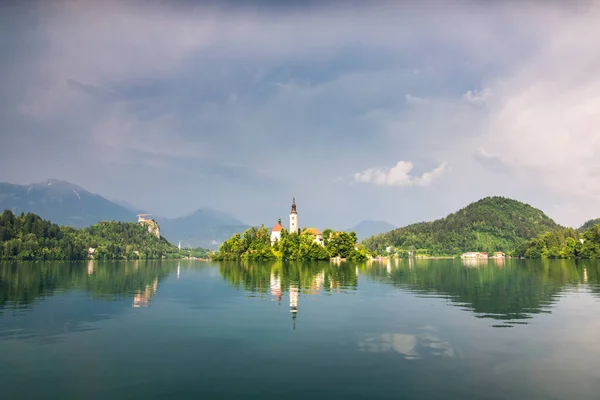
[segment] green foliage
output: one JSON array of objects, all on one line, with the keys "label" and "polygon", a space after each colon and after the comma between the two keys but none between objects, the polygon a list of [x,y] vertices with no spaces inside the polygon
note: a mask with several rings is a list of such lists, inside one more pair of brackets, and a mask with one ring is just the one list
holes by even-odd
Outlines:
[{"label": "green foliage", "polygon": [[600,259],[600,223],[591,227],[582,233],[570,228],[564,228],[551,231],[543,234],[517,247],[513,253],[514,256],[537,259],[542,258],[555,258],[570,259],[574,258],[593,259]]},{"label": "green foliage", "polygon": [[580,256],[582,250],[582,246],[577,231],[571,228],[560,228],[544,233],[533,239],[518,246],[512,253],[513,256],[530,258],[534,259],[545,258],[575,258]]},{"label": "green foliage", "polygon": [[332,257],[338,257],[357,260],[366,259],[370,253],[362,246],[356,251],[357,241],[355,233],[335,232],[329,229],[325,231],[324,241],[327,245],[323,246],[315,242],[315,236],[305,231],[301,234],[291,233],[284,229],[281,232],[281,239],[271,247],[269,230],[262,226],[258,228],[253,227],[246,230],[243,235],[236,234],[222,244],[218,253],[213,259],[218,260],[249,260],[253,261],[278,260],[328,260]]},{"label": "green foliage", "polygon": [[362,242],[366,248],[379,254],[385,254],[386,246],[394,246],[401,254],[411,251],[432,256],[451,255],[457,255],[469,251],[478,251],[489,252],[502,251],[507,252],[522,244],[526,241],[546,231],[558,228],[558,225],[541,211],[526,204],[513,200],[501,197],[487,197],[443,218],[432,222],[423,222],[414,224],[366,239]]},{"label": "green foliage", "polygon": [[[177,248],[163,238],[159,238],[149,233],[147,227],[135,223],[109,222],[101,222],[87,228],[79,229],[68,227],[62,227],[44,220],[32,213],[15,216],[9,209],[0,214],[0,259],[11,260],[81,260],[92,258],[102,260],[180,258],[186,256],[190,252],[179,252]],[[89,253],[90,248],[94,249],[93,253]]]}]

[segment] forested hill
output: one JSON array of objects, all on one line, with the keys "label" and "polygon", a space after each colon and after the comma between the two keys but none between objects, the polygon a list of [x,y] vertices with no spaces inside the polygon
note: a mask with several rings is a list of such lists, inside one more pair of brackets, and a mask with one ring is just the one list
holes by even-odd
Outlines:
[{"label": "forested hill", "polygon": [[[89,258],[100,259],[144,259],[179,258],[185,255],[189,255],[189,250],[180,251],[166,240],[149,233],[147,228],[134,223],[110,222],[101,222],[84,229],[60,226],[47,221],[32,213],[16,216],[9,210],[5,210],[0,216],[0,259],[33,260],[80,260]],[[92,254],[88,254],[90,247],[94,249]]]},{"label": "forested hill", "polygon": [[509,252],[528,240],[550,230],[560,227],[540,210],[518,201],[502,197],[488,197],[471,204],[460,210],[441,219],[430,222],[423,222],[410,225],[365,239],[363,243],[367,249],[383,253],[387,246],[392,246],[397,250],[412,250],[419,254],[436,255],[456,255],[469,251],[484,251],[489,252],[500,251]]},{"label": "forested hill", "polygon": [[596,225],[600,224],[600,218],[595,218],[597,219],[592,219],[587,221],[580,227],[578,229],[579,232],[584,232],[588,230]]}]

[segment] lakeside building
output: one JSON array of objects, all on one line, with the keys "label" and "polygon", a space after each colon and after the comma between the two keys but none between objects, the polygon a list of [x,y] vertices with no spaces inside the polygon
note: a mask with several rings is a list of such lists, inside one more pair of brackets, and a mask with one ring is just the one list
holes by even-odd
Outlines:
[{"label": "lakeside building", "polygon": [[462,260],[463,259],[486,259],[488,258],[488,254],[484,252],[468,252],[461,255]]},{"label": "lakeside building", "polygon": [[302,234],[307,234],[315,236],[315,237],[314,241],[318,244],[322,246],[324,246],[324,238],[322,232],[317,229],[313,227],[314,228],[308,228],[303,231]]}]

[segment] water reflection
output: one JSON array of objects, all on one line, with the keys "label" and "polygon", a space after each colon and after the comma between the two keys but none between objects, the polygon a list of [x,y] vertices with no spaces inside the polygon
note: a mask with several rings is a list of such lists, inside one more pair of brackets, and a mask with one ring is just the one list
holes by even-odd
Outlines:
[{"label": "water reflection", "polygon": [[138,308],[144,306],[148,306],[151,298],[155,295],[158,289],[158,278],[156,278],[151,285],[146,285],[144,291],[138,290],[134,293],[133,306],[134,308]]},{"label": "water reflection", "polygon": [[343,262],[336,263],[322,262],[300,263],[285,263],[281,262],[263,263],[229,262],[231,263],[219,263],[219,271],[222,277],[235,287],[252,293],[253,297],[267,294],[280,305],[286,290],[289,297],[289,305],[292,318],[292,326],[295,330],[299,311],[300,295],[317,296],[323,294],[337,293],[356,290],[358,283],[359,267],[355,264]]},{"label": "water reflection", "polygon": [[142,269],[139,262],[132,263],[122,262],[101,262],[90,260],[86,264],[65,262],[31,263],[0,263],[0,308],[23,308],[54,294],[59,293],[66,293],[76,290],[88,292],[93,296],[110,300],[115,300],[127,297],[132,298],[134,308],[149,304],[149,300],[157,293],[160,281],[173,272],[176,267],[173,262],[144,262]]},{"label": "water reflection", "polygon": [[273,296],[274,300],[280,303],[282,295],[281,284],[281,279],[278,274],[275,273],[275,271],[272,271],[270,277],[270,283],[271,295]]},{"label": "water reflection", "polygon": [[[599,293],[599,270],[597,261],[578,262],[571,260],[507,260],[503,259],[469,260],[390,260],[386,266],[376,263],[368,263],[363,268],[364,274],[377,281],[389,283],[401,289],[423,295],[446,296],[453,304],[471,312],[478,318],[489,318],[503,322],[496,327],[508,327],[524,323],[537,314],[551,312],[552,304],[566,291],[582,286],[594,293]],[[587,265],[593,265],[593,276],[588,271]]]},{"label": "water reflection", "polygon": [[298,289],[301,294],[315,295],[320,293],[337,292],[351,290],[356,290],[358,283],[358,269],[356,264],[344,263],[315,262],[311,263],[284,263],[280,262],[270,263],[232,263],[219,263],[219,272],[224,279],[234,286],[259,295],[269,293],[279,301],[283,292],[293,287]]},{"label": "water reflection", "polygon": [[477,268],[486,266],[487,268],[488,264],[488,258],[462,258],[460,260],[463,266],[468,267],[472,267]]},{"label": "water reflection", "polygon": [[422,358],[424,352],[430,355],[445,357],[455,357],[455,351],[449,342],[440,339],[439,335],[426,327],[425,332],[417,334],[397,333],[389,333],[365,335],[358,343],[359,349],[363,351],[375,353],[394,352],[401,354],[406,360],[414,360]]},{"label": "water reflection", "polygon": [[289,293],[290,303],[290,312],[292,313],[293,325],[293,329],[295,329],[296,325],[296,321],[298,309],[299,288],[294,284],[290,283]]},{"label": "water reflection", "polygon": [[[359,264],[347,262],[335,263],[323,262],[301,263],[221,263],[212,265],[213,271],[228,283],[257,297],[268,297],[280,305],[285,296],[289,296],[290,311],[294,320],[298,316],[302,296],[323,296],[357,291],[359,278],[392,285],[402,291],[414,293],[420,296],[446,297],[451,304],[469,312],[476,317],[495,320],[494,326],[509,327],[525,323],[538,314],[551,312],[553,305],[566,291],[584,290],[600,296],[600,270],[598,261],[547,260],[541,261],[503,259],[477,260],[391,260]],[[180,280],[182,268],[197,268],[191,264],[173,261],[139,262],[107,262],[90,261],[83,263],[56,262],[52,263],[0,263],[0,310],[8,308],[27,308],[48,296],[82,290],[94,297],[108,300],[129,299],[128,304],[136,308],[148,306],[159,291],[161,281],[171,274]],[[379,292],[378,288],[371,288],[371,292]]]}]

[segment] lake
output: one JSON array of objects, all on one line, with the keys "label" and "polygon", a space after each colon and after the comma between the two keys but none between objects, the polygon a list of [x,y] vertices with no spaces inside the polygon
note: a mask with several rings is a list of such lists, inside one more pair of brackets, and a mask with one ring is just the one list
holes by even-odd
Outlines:
[{"label": "lake", "polygon": [[596,261],[506,260],[464,263],[460,260],[396,260],[378,263],[211,263],[190,261],[0,263],[0,377],[3,398],[102,399],[205,398],[223,399],[310,398],[373,399],[598,399],[600,391],[600,263]]}]

